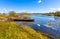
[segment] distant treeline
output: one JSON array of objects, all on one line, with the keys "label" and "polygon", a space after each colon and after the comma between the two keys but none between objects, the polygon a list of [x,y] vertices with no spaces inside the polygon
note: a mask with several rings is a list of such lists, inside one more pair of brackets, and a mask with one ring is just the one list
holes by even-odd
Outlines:
[{"label": "distant treeline", "polygon": [[60,11],[55,11],[57,12],[51,12],[43,14],[43,15],[52,16],[60,16]]}]

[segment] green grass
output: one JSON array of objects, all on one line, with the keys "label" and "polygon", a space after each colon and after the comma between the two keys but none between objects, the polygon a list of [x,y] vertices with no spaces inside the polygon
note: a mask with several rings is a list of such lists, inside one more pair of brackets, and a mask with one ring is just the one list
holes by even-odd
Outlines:
[{"label": "green grass", "polygon": [[13,22],[0,22],[0,39],[48,39],[48,37],[43,35],[41,34],[43,33],[38,33],[30,27],[28,26],[21,26],[21,27]]}]

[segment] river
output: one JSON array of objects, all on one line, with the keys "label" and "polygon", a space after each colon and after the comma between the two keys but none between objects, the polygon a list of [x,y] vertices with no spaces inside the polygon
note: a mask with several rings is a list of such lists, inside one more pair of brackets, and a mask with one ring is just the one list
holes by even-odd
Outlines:
[{"label": "river", "polygon": [[[41,32],[46,35],[48,35],[48,36],[53,38],[56,39],[60,39],[60,26],[55,22],[60,22],[57,20],[60,20],[60,17],[59,19],[55,19],[59,17],[56,17],[56,18],[53,16],[46,16],[39,14],[33,14],[29,16],[36,21],[33,22],[29,22],[26,24],[37,31]],[[48,23],[51,22],[51,24],[47,25],[46,24]]]}]

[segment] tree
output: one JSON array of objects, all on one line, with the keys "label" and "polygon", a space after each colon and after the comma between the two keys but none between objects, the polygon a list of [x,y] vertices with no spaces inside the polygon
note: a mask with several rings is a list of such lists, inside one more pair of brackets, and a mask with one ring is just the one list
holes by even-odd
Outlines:
[{"label": "tree", "polygon": [[15,19],[19,16],[17,16],[15,11],[10,11],[9,14],[9,18],[14,19]]},{"label": "tree", "polygon": [[9,14],[9,16],[16,17],[16,12],[14,11],[10,11]]},{"label": "tree", "polygon": [[56,11],[55,14],[55,16],[60,16],[60,11]]}]

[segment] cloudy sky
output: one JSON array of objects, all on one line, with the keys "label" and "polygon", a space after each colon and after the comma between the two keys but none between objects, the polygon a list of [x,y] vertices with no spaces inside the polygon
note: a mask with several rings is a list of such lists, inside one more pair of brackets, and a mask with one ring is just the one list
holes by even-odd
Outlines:
[{"label": "cloudy sky", "polygon": [[9,11],[13,10],[17,12],[27,11],[28,12],[38,12],[36,13],[41,12],[39,13],[44,12],[51,12],[60,10],[60,0],[0,0],[0,12],[6,12],[7,13]]}]

